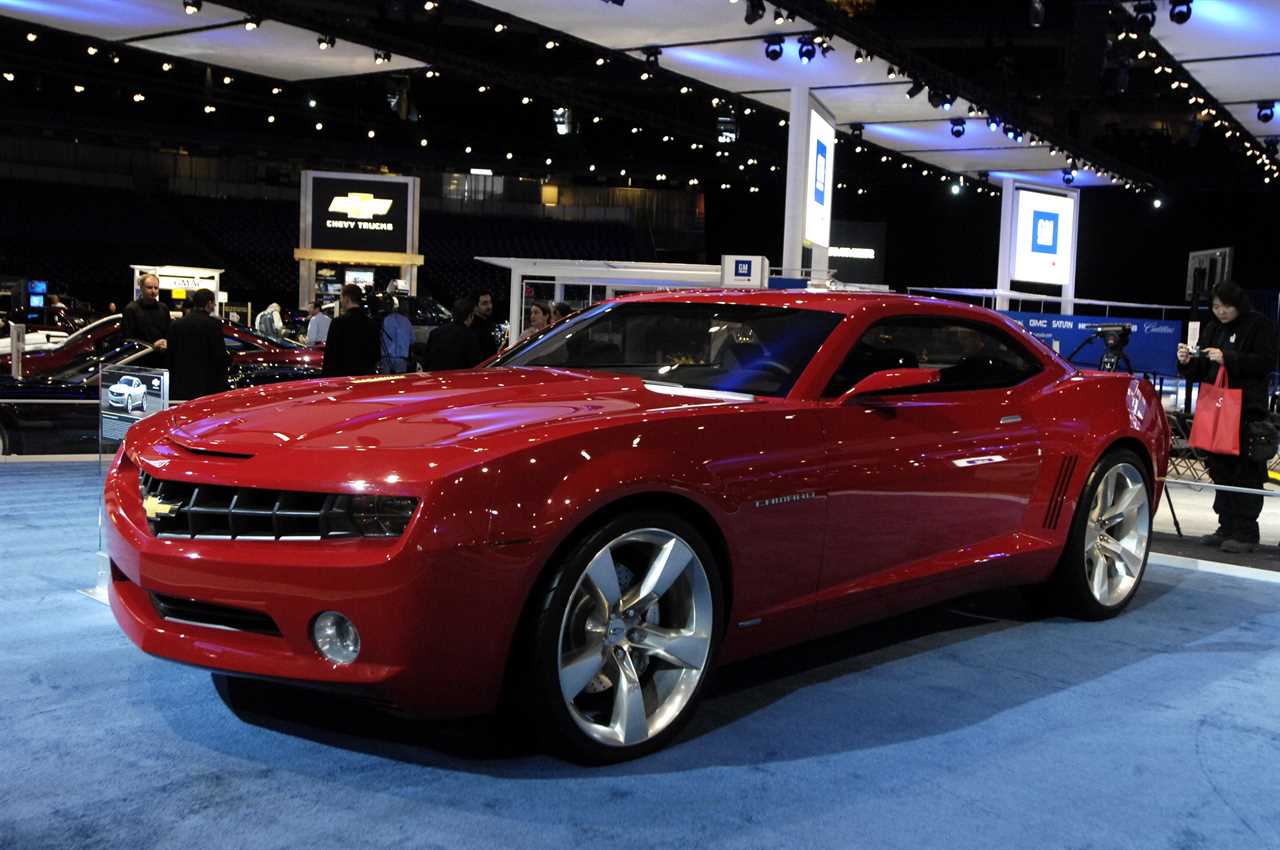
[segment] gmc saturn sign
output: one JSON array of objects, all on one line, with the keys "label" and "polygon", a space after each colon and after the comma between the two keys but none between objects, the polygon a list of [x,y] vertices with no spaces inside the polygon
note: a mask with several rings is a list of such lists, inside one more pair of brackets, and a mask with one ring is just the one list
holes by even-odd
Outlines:
[{"label": "gmc saturn sign", "polygon": [[365,251],[406,252],[410,244],[407,231],[408,185],[402,182],[372,181],[344,178],[316,177],[313,182],[311,248]]}]

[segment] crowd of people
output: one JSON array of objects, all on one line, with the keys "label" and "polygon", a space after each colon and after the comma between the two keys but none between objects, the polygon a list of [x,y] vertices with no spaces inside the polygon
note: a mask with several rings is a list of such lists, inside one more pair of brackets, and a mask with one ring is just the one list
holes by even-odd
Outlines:
[{"label": "crowd of people", "polygon": [[[216,298],[212,290],[200,289],[187,300],[187,314],[173,321],[168,307],[159,300],[160,282],[156,275],[146,275],[140,282],[140,297],[124,307],[123,321],[124,336],[145,342],[165,353],[170,375],[170,398],[179,402],[226,390],[230,363],[219,321],[215,318]],[[384,293],[376,293],[381,308],[376,316],[366,303],[365,291],[350,283],[340,293],[337,315],[332,318],[319,300],[310,305],[304,338],[309,346],[325,345],[321,374],[328,377],[407,373],[415,365],[412,355],[414,330],[402,303]],[[473,296],[461,296],[454,302],[451,322],[432,330],[421,356],[421,368],[428,371],[472,368],[496,354],[500,346],[492,293],[484,289]],[[568,304],[535,302],[529,308],[530,323],[518,342],[542,331],[572,311]],[[254,317],[254,329],[263,336],[280,339],[285,329],[280,304],[272,303]]]}]

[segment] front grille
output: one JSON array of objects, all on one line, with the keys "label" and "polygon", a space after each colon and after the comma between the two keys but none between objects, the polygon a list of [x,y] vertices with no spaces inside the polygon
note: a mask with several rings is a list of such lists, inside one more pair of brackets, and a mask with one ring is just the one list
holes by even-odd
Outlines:
[{"label": "front grille", "polygon": [[402,533],[416,506],[416,499],[408,497],[365,496],[233,487],[163,480],[141,472],[139,478],[143,506],[151,533],[158,537],[195,539],[313,540],[364,537],[396,537]]},{"label": "front grille", "polygon": [[281,634],[275,622],[267,615],[251,610],[218,605],[151,592],[149,596],[158,613],[167,620],[255,633],[277,637]]}]

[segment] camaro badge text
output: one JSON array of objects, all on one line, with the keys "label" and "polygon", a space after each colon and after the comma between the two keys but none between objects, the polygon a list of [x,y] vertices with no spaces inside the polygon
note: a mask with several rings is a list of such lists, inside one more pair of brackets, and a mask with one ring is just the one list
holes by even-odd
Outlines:
[{"label": "camaro badge text", "polygon": [[360,219],[367,220],[377,216],[387,215],[393,203],[392,199],[380,199],[369,193],[350,192],[345,196],[338,196],[333,198],[328,209],[330,213],[343,213],[350,219]]},{"label": "camaro badge text", "polygon": [[178,509],[179,505],[165,502],[155,495],[149,495],[143,502],[143,508],[147,518],[153,520],[162,517],[166,517],[172,514]]},{"label": "camaro badge text", "polygon": [[754,507],[759,508],[769,507],[789,503],[810,500],[817,498],[817,494],[812,491],[754,501]]}]

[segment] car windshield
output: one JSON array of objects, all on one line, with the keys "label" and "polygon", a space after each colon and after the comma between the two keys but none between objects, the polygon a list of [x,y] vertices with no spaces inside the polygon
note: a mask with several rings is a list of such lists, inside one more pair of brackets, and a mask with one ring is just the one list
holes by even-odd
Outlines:
[{"label": "car windshield", "polygon": [[587,369],[628,374],[688,387],[784,397],[841,319],[840,314],[811,310],[738,304],[652,302],[609,303],[558,324],[494,361],[492,367],[540,366]]},{"label": "car windshield", "polygon": [[82,384],[96,376],[100,367],[118,363],[131,355],[150,350],[150,346],[137,340],[123,340],[118,346],[102,353],[84,352],[68,362],[55,372],[49,375],[49,380],[73,384]]}]

